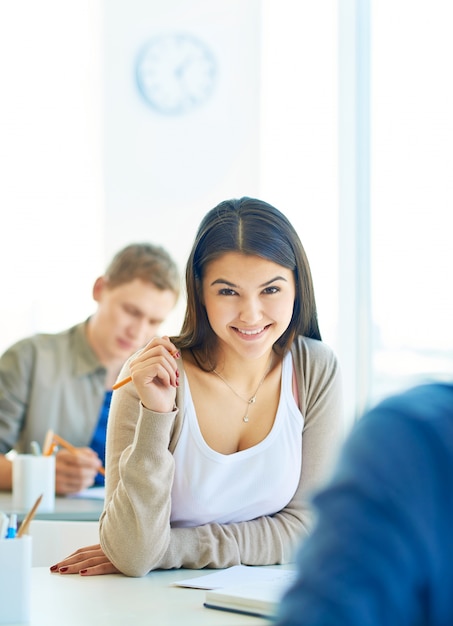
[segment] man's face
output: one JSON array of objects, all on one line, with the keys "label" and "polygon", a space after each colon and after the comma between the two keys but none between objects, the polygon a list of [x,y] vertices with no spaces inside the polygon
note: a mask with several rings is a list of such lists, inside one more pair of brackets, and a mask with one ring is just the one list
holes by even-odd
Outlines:
[{"label": "man's face", "polygon": [[117,359],[123,361],[142,347],[154,336],[158,334],[160,326],[176,304],[176,296],[173,291],[159,289],[150,283],[137,279],[113,288],[109,287],[107,282],[102,278],[96,282],[93,292],[94,298],[98,304],[98,308],[91,321],[90,339],[94,343],[93,347],[103,362]]}]

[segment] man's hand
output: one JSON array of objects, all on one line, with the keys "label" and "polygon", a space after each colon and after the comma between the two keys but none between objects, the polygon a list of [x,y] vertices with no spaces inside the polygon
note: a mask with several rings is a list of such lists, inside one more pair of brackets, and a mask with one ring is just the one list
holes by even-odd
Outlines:
[{"label": "man's hand", "polygon": [[65,495],[78,492],[93,485],[96,476],[102,464],[97,454],[91,448],[78,448],[76,453],[63,449],[56,454],[56,470],[55,489],[57,495]]}]

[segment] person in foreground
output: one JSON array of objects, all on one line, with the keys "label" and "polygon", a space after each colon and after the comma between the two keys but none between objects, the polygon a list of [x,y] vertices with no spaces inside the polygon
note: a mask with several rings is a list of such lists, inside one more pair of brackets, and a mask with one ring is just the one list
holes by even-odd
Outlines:
[{"label": "person in foreground", "polygon": [[155,338],[125,365],[120,377],[131,375],[132,381],[114,392],[107,436],[106,501],[100,520],[100,545],[84,547],[50,568],[54,572],[90,575],[118,572],[139,577],[156,568],[222,568],[238,564],[259,565],[289,562],[300,538],[308,533],[312,524],[309,495],[326,477],[343,438],[341,385],[337,360],[331,349],[321,341],[310,269],[299,236],[285,216],[274,207],[258,199],[244,198],[220,203],[201,222],[186,267],[187,306],[180,336]]},{"label": "person in foreground", "polygon": [[43,445],[48,430],[52,430],[77,448],[77,455],[62,448],[56,455],[56,494],[67,494],[79,491],[96,483],[102,485],[103,478],[98,472],[104,460],[107,417],[114,383],[124,362],[156,334],[161,324],[176,304],[180,288],[180,279],[177,265],[163,248],[149,243],[129,244],[115,255],[104,274],[95,281],[93,288],[93,298],[97,305],[96,311],[86,321],[57,334],[38,334],[15,343],[0,358],[0,489],[10,490],[12,485],[12,465],[9,453],[13,449],[18,452],[29,453],[32,440]]},{"label": "person in foreground", "polygon": [[348,439],[333,478],[314,500],[319,513],[316,528],[299,550],[297,580],[279,605],[278,626],[451,626],[453,620],[453,384],[426,383],[382,402],[360,420]]}]

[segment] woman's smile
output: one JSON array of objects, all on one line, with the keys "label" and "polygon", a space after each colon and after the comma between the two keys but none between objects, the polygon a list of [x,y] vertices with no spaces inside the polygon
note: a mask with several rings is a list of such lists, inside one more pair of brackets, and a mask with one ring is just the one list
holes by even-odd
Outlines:
[{"label": "woman's smile", "polygon": [[295,296],[295,283],[293,271],[276,263],[258,256],[248,255],[236,252],[227,252],[207,264],[203,281],[203,299],[210,324],[222,345],[235,349],[242,345],[255,345],[264,351],[270,349],[289,326],[293,312]]}]

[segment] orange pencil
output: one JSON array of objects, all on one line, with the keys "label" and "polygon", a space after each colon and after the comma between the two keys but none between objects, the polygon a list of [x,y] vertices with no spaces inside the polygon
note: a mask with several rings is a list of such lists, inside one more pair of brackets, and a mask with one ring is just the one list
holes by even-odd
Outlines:
[{"label": "orange pencil", "polygon": [[78,450],[77,448],[58,435],[54,433],[53,437],[54,441],[57,444],[65,448],[71,452],[75,454],[77,454]]},{"label": "orange pencil", "polygon": [[[46,438],[44,450],[45,450],[44,455],[51,455],[53,451],[57,444],[74,454],[78,454],[78,449],[67,441],[52,431],[48,431]],[[101,466],[98,471],[100,474],[105,476],[105,469]],[[48,440],[50,439],[50,445]]]},{"label": "orange pencil", "polygon": [[[112,390],[116,390],[132,381],[132,378],[133,377],[129,376],[116,383],[112,386]],[[179,351],[176,351],[171,353],[172,356],[178,358],[179,356]]]},{"label": "orange pencil", "polygon": [[[55,442],[59,445],[63,447],[68,450],[74,454],[78,454],[78,449],[74,446],[61,437],[55,433],[54,433],[53,437]],[[101,475],[105,475],[105,469],[101,466],[98,471]]]},{"label": "orange pencil", "polygon": [[112,386],[112,390],[115,390],[119,388],[132,381],[132,377],[130,375],[122,380],[116,383]]},{"label": "orange pencil", "polygon": [[53,439],[54,439],[54,435],[53,430],[49,429],[46,434],[46,435],[43,446],[43,455],[46,456],[50,456],[53,452],[55,445]]}]

